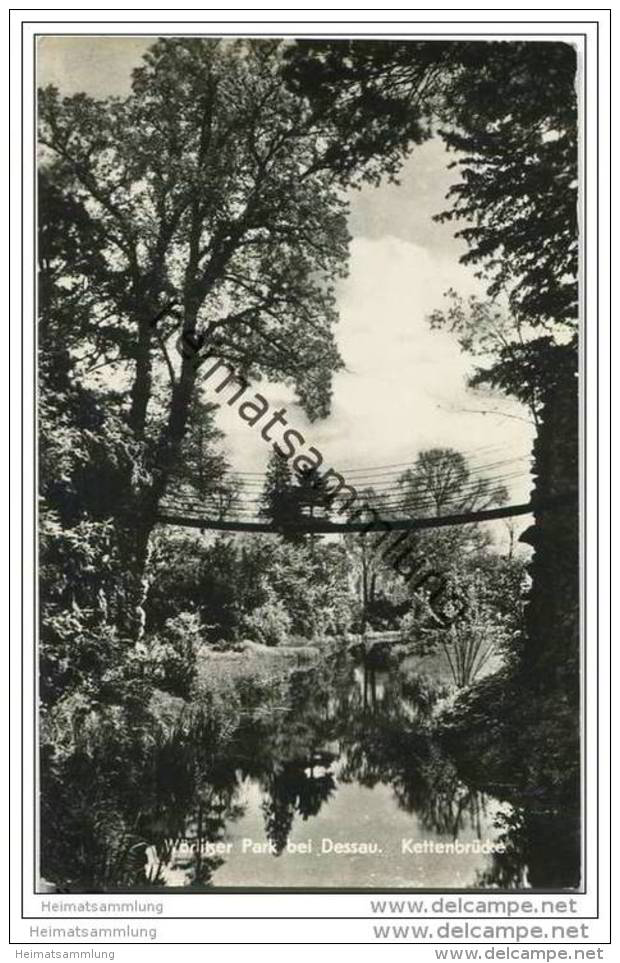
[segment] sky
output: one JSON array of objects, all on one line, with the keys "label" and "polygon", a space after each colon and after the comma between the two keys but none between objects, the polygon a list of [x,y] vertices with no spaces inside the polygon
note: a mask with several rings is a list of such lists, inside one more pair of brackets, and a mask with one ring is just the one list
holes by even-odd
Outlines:
[{"label": "sky", "polygon": [[[534,432],[521,405],[498,396],[482,398],[465,384],[475,365],[472,359],[461,352],[453,334],[429,329],[428,313],[444,303],[444,292],[450,287],[465,295],[484,292],[471,267],[458,264],[466,246],[454,236],[454,225],[433,223],[432,215],[446,208],[445,195],[456,174],[446,166],[453,158],[436,138],[413,151],[399,175],[400,185],[367,186],[351,193],[349,227],[352,238],[348,278],[338,288],[339,323],[335,336],[346,367],[334,377],[332,411],[326,419],[310,424],[287,387],[271,383],[253,386],[267,398],[271,409],[286,407],[288,422],[324,455],[324,463],[340,471],[413,462],[419,450],[426,447],[453,447],[469,455],[474,467],[506,458],[522,458],[507,470],[523,473],[507,483],[512,502],[528,501],[531,488],[528,459]],[[38,52],[38,84],[53,83],[66,95],[80,91],[99,97],[128,94],[131,74],[153,37],[88,37],[40,38]],[[270,449],[258,430],[241,421],[235,408],[223,407],[217,422],[225,432],[228,458],[237,471],[263,471]],[[478,412],[498,408],[503,414]],[[519,531],[529,523],[525,519],[517,527]]]}]

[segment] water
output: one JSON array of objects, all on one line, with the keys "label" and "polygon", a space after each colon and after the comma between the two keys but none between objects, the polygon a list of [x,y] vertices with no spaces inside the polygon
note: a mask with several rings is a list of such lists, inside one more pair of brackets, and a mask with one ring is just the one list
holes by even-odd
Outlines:
[{"label": "water", "polygon": [[[53,827],[43,819],[45,876],[52,879],[64,878],[66,889],[140,889],[158,887],[358,889],[571,888],[577,884],[573,823],[541,807],[518,807],[466,784],[456,763],[429,735],[428,720],[437,687],[402,669],[374,672],[343,659],[296,671],[275,686],[266,705],[251,687],[240,686],[241,708],[224,743],[210,731],[198,730],[189,742],[160,748],[157,757],[140,761],[125,761],[131,777],[123,776],[122,759],[116,763],[96,802],[101,811],[81,820],[66,809],[76,805],[75,792],[87,796],[78,765],[73,771],[74,794],[65,776]],[[83,814],[89,800],[85,797],[79,810]]]}]

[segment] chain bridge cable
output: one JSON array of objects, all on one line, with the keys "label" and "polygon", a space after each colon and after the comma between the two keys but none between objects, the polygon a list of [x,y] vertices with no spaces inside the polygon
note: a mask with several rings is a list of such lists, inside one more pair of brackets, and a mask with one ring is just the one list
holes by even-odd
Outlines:
[{"label": "chain bridge cable", "polygon": [[[406,486],[398,485],[383,490],[368,492],[356,489],[358,496],[378,505],[386,505],[414,500],[419,504],[435,504],[437,498],[426,488],[422,487],[420,492],[408,490]],[[495,487],[520,479],[531,481],[531,474],[520,470],[509,472],[503,472],[496,475],[485,475],[468,479],[452,495],[456,498],[479,492],[484,485],[487,491],[491,486]],[[182,500],[194,503],[200,503],[212,500],[222,493],[222,489],[207,490],[202,497],[198,494],[177,490],[168,491],[166,500]],[[236,491],[233,488],[230,492],[231,503],[246,505],[255,505],[264,503],[264,490],[256,492]],[[338,487],[331,490],[327,488],[327,498],[338,500]],[[301,492],[304,490],[296,487],[292,491]]]},{"label": "chain bridge cable", "polygon": [[[382,475],[368,476],[368,478],[362,478],[354,477],[349,480],[357,485],[372,488],[376,488],[381,485],[396,488],[406,483],[406,472],[386,472]],[[531,453],[527,453],[496,461],[473,466],[467,469],[467,478],[482,476],[492,469],[531,459]],[[264,481],[242,479],[231,473],[229,477],[232,482],[249,489],[261,489],[267,481],[267,476],[263,476]],[[345,484],[349,479],[349,474],[343,471],[336,473],[345,479]],[[322,473],[318,471],[318,478]],[[329,472],[325,471],[324,475]]]},{"label": "chain bridge cable", "polygon": [[[411,461],[386,464],[375,466],[340,466],[339,470],[353,474],[358,472],[369,473],[386,469],[405,467],[409,466],[414,467],[416,463],[415,459]],[[502,443],[495,442],[457,452],[465,458],[471,458],[483,452],[498,451],[505,451],[505,445]],[[241,475],[264,477],[266,471],[248,471],[240,470],[235,473]],[[458,451],[448,445],[435,445],[434,448],[439,448],[451,451]]]},{"label": "chain bridge cable", "polygon": [[[331,496],[341,488],[352,488],[365,497],[379,501],[395,497],[399,498],[412,497],[417,492],[419,497],[426,492],[432,499],[434,489],[427,484],[412,488],[404,484],[391,485],[382,489],[349,486],[345,484],[335,486],[327,486],[325,490]],[[248,488],[241,486],[237,488],[220,485],[216,487],[205,487],[203,496],[198,492],[188,491],[178,487],[169,489],[169,495],[195,498],[225,495],[231,498],[257,502],[263,500],[266,487]],[[468,478],[458,486],[458,491],[474,490],[485,484],[498,484],[519,477],[526,479],[531,478],[531,473],[515,466],[513,470],[498,472],[494,474],[481,474],[472,478]],[[289,486],[291,492],[304,492],[303,486]],[[320,493],[320,486],[309,486]],[[452,485],[438,486],[441,490]]]},{"label": "chain bridge cable", "polygon": [[[452,514],[411,519],[383,519],[369,521],[337,523],[321,519],[310,519],[306,522],[286,525],[286,533],[338,534],[342,533],[379,531],[384,533],[386,524],[392,530],[414,531],[482,522],[528,514],[555,510],[571,506],[578,501],[577,492],[568,492],[563,494],[522,504]],[[219,531],[281,534],[283,529],[271,522],[256,522],[216,520],[161,511],[158,518],[159,523]]]}]

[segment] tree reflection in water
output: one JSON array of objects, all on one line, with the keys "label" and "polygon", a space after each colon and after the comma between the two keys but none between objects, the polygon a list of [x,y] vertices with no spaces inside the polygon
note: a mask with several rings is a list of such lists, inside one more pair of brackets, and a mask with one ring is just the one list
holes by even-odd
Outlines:
[{"label": "tree reflection in water", "polygon": [[[42,874],[63,888],[86,891],[168,886],[203,887],[211,885],[225,858],[207,845],[224,841],[246,809],[243,792],[248,778],[258,789],[266,837],[278,855],[285,850],[296,820],[312,820],[337,793],[339,785],[390,786],[396,807],[415,817],[425,830],[455,839],[466,830],[480,838],[488,799],[478,788],[466,784],[457,769],[458,760],[449,757],[433,737],[429,719],[439,690],[435,684],[395,669],[388,673],[355,666],[342,657],[291,673],[285,703],[276,713],[247,711],[232,718],[226,740],[201,720],[165,740],[133,739],[130,731],[121,746],[103,742],[95,756],[76,752],[52,766],[43,758]],[[523,804],[504,817],[499,829],[507,852],[495,855],[490,869],[478,873],[475,884],[481,887],[568,887],[578,885],[578,849],[574,825],[541,808]]]},{"label": "tree reflection in water", "polygon": [[[314,763],[310,760],[304,762],[286,763],[280,771],[270,774],[268,779],[261,781],[261,787],[267,795],[261,806],[264,816],[266,837],[273,845],[278,855],[284,850],[287,844],[296,813],[305,820],[318,814],[324,802],[332,796],[336,789],[335,777],[330,771],[318,776],[313,773]],[[323,761],[329,761],[332,757],[328,757]]]},{"label": "tree reflection in water", "polygon": [[473,828],[479,838],[481,834],[480,815],[485,812],[485,797],[481,792],[467,788],[459,778],[454,764],[429,737],[427,723],[433,704],[428,685],[423,680],[382,673],[378,694],[376,670],[364,670],[362,711],[349,719],[341,737],[343,764],[339,774],[340,782],[356,782],[371,789],[379,783],[391,786],[399,808],[417,816],[425,829],[440,834],[447,834],[456,839],[464,828]]}]

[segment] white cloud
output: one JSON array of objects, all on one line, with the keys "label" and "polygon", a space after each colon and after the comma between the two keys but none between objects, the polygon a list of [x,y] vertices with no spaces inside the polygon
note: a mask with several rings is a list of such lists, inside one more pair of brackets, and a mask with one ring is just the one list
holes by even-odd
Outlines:
[{"label": "white cloud", "polygon": [[[279,385],[262,385],[260,389],[274,409],[284,403],[290,425],[299,429],[310,443],[322,451],[326,463],[336,467],[371,466],[413,461],[419,449],[440,444],[473,453],[474,462],[493,461],[530,450],[532,434],[531,426],[518,419],[468,413],[458,409],[496,407],[474,397],[465,384],[473,362],[461,352],[453,335],[429,329],[427,314],[441,304],[443,292],[451,285],[466,294],[479,288],[471,273],[452,259],[407,241],[388,236],[376,239],[356,238],[351,245],[351,274],[340,290],[340,322],[336,335],[347,369],[335,375],[332,411],[329,418],[311,425],[299,407],[292,402],[293,393]],[[262,471],[270,447],[261,439],[259,427],[252,429],[239,420],[234,408],[219,416],[236,469]],[[501,409],[513,415],[526,414],[517,404],[497,402]],[[527,497],[529,482],[526,478],[519,494]],[[527,471],[528,461],[518,466]]]}]

